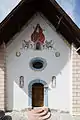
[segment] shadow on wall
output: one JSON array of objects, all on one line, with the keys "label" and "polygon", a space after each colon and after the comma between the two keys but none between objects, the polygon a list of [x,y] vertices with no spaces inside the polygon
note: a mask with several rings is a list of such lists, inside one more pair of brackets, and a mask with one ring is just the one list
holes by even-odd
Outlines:
[{"label": "shadow on wall", "polygon": [[[58,59],[57,57],[56,59],[56,56],[53,60],[54,74],[56,76],[58,76],[63,70],[69,61],[70,59],[70,56],[69,58],[70,54],[68,51],[65,56],[65,50]],[[29,86],[28,86],[29,84],[31,81],[27,82],[29,81],[25,78],[24,79],[24,87],[18,88],[22,90],[21,91],[25,92],[25,93],[28,97],[32,99],[31,97],[32,97],[29,93]],[[9,91],[11,94],[11,102],[13,105],[13,90],[12,87],[10,91]],[[17,85],[17,87],[20,87],[19,82],[20,84],[20,79],[19,81],[20,78],[16,79],[14,81]],[[19,68],[24,69],[24,67],[26,63],[26,59],[23,60],[24,65],[22,67],[22,63],[21,66],[17,69],[21,69]],[[22,61],[22,58],[20,59],[18,59],[17,63],[19,63],[19,66]],[[53,71],[49,71],[52,73],[48,74],[45,74],[45,76],[49,76],[48,75],[50,76],[52,74],[53,76]],[[50,70],[51,66],[52,67],[50,64],[47,69]],[[50,80],[46,83],[49,85],[50,84]],[[11,81],[11,86],[14,86],[12,84],[14,83],[12,82]],[[26,87],[25,83],[26,81],[27,85]],[[42,76],[44,73],[43,71]],[[17,64],[14,65],[17,66]],[[34,80],[34,79],[35,78],[31,79]],[[28,89],[27,91],[27,86],[28,88]],[[21,84],[23,84],[22,82]]]}]

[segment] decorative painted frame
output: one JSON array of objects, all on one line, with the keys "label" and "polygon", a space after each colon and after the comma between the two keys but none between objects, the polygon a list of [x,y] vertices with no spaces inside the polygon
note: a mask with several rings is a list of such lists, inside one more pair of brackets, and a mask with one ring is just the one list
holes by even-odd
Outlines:
[{"label": "decorative painted frame", "polygon": [[22,88],[24,87],[24,76],[20,76],[19,81],[19,87]]},{"label": "decorative painted frame", "polygon": [[28,86],[28,106],[32,108],[32,85],[35,83],[40,83],[44,85],[44,106],[47,106],[48,108],[48,86],[46,82],[42,80],[38,79],[31,81]]}]

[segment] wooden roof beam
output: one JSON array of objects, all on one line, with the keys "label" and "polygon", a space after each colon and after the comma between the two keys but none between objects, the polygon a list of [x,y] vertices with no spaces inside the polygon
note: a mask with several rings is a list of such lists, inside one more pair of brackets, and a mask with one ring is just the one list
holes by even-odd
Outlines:
[{"label": "wooden roof beam", "polygon": [[58,31],[60,25],[63,18],[63,16],[59,17],[57,15],[57,17],[59,20],[57,24],[56,29]]}]

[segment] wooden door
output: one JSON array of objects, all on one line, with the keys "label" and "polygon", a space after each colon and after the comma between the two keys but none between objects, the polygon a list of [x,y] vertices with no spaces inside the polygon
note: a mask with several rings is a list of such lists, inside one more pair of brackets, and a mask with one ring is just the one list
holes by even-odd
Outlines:
[{"label": "wooden door", "polygon": [[40,107],[44,106],[44,85],[40,83],[36,83],[32,85],[32,106],[35,107]]}]

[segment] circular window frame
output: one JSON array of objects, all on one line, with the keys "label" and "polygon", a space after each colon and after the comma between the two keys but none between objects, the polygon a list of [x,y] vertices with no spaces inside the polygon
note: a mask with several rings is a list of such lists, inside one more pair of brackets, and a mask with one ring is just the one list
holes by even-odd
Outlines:
[{"label": "circular window frame", "polygon": [[[44,70],[47,65],[47,63],[45,59],[40,57],[35,57],[37,58],[32,58],[29,64],[30,68],[35,71],[40,71]],[[42,63],[43,64],[42,68],[36,69],[38,68],[33,67],[33,63],[35,62],[39,62],[38,61]]]}]

